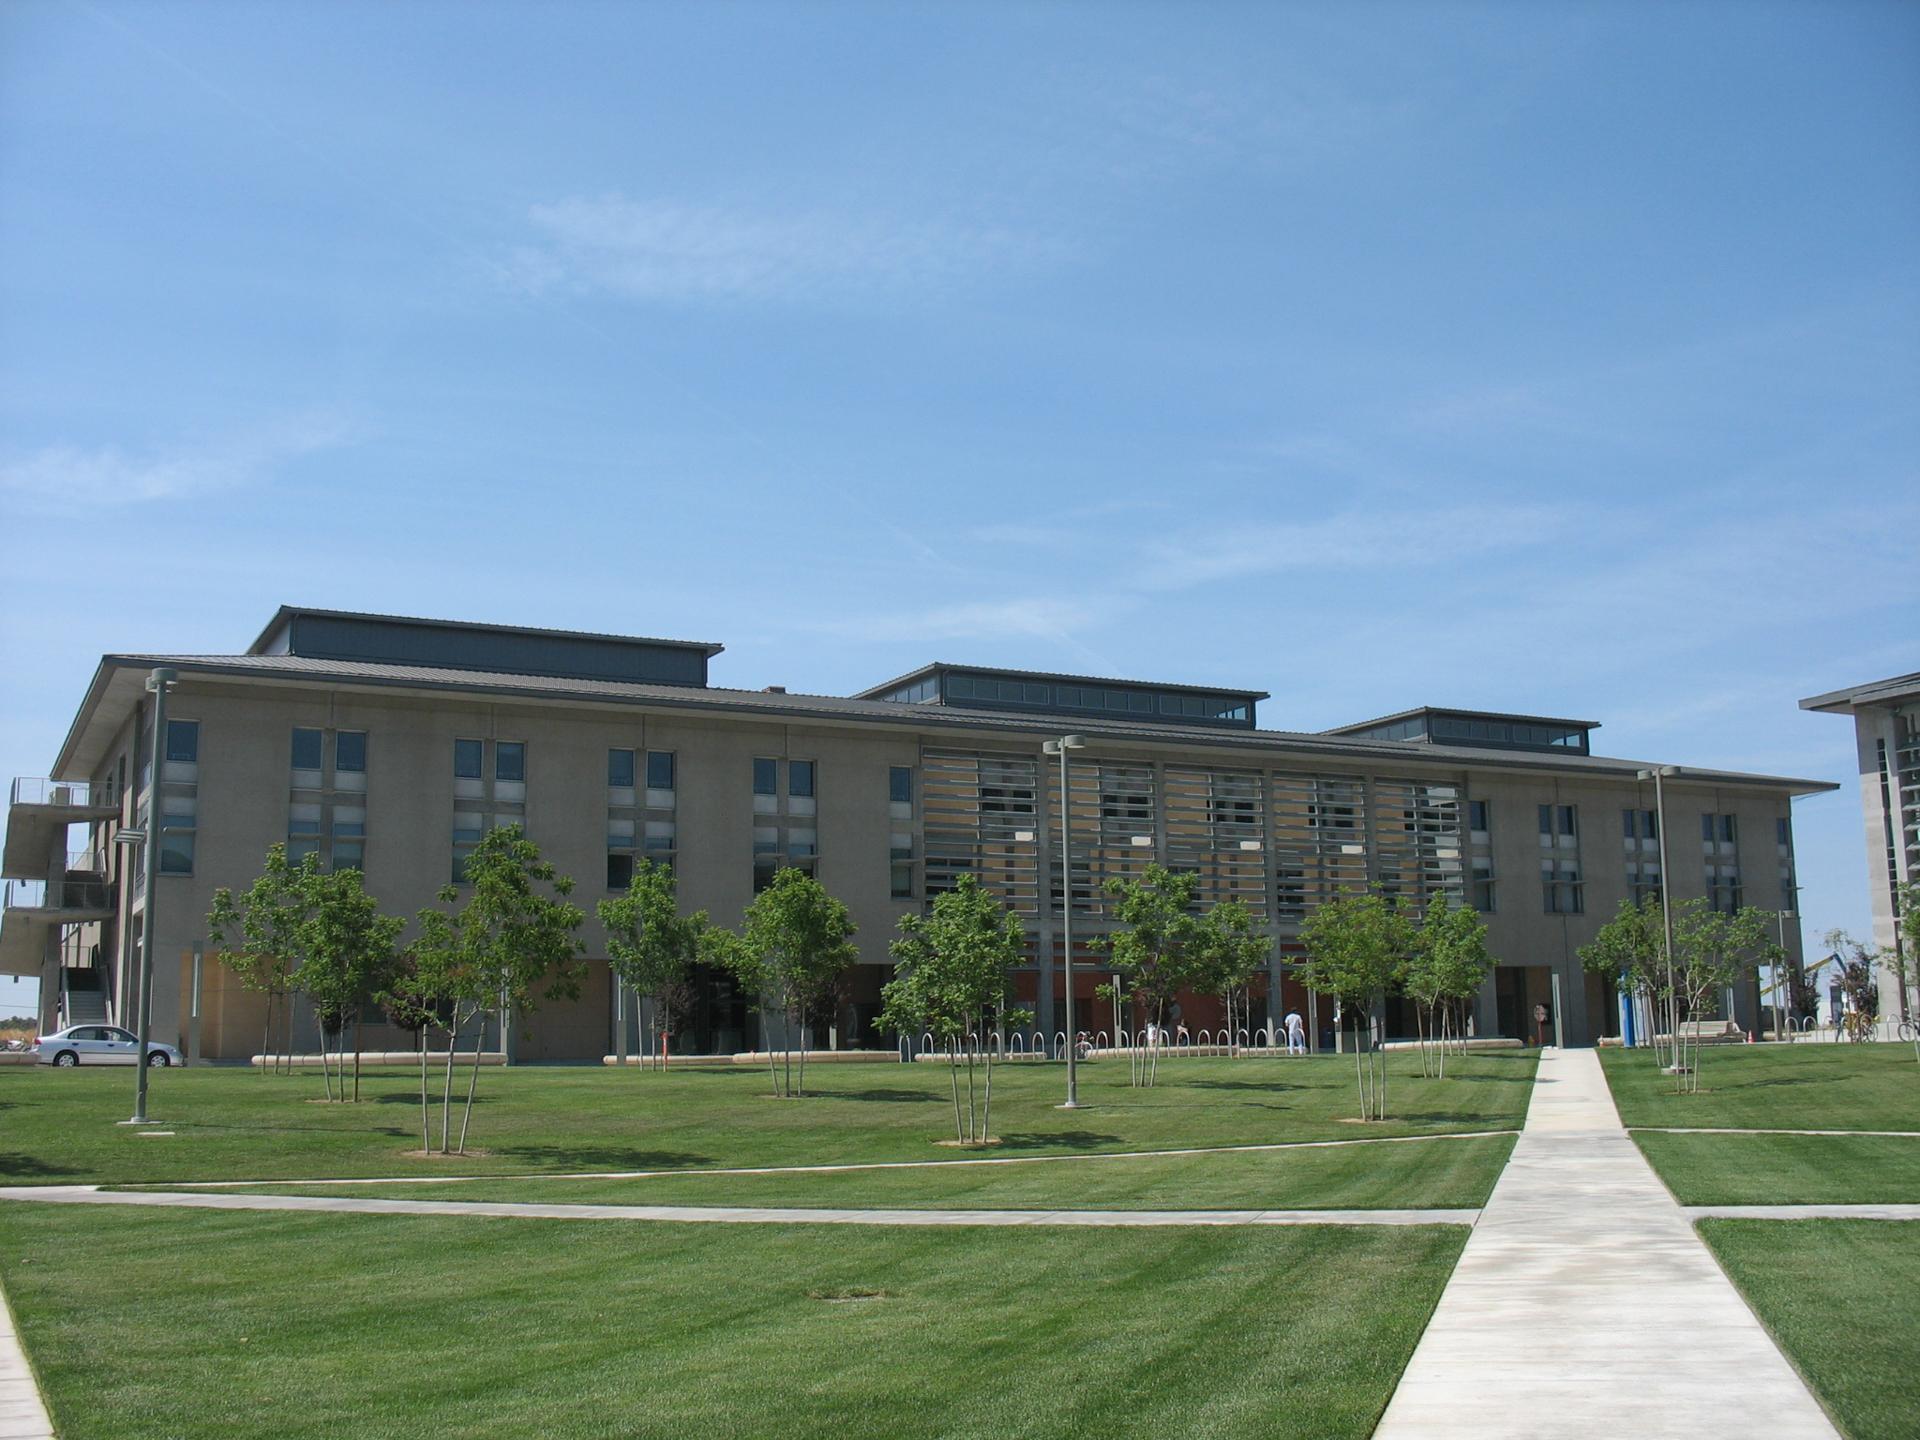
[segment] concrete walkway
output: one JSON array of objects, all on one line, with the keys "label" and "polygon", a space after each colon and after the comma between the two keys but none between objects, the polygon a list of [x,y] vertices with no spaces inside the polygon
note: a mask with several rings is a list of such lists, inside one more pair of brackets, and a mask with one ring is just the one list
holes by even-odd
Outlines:
[{"label": "concrete walkway", "polygon": [[1740,1435],[1743,1440],[1832,1440],[1838,1433],[1623,1130],[1595,1052],[1549,1050],[1542,1056],[1525,1128],[1385,1414],[1374,1440],[1537,1440],[1616,1440]]},{"label": "concrete walkway", "polygon": [[589,1220],[902,1226],[1073,1226],[1472,1225],[1480,1212],[1473,1209],[1333,1210],[1025,1210],[845,1209],[410,1200],[192,1192],[104,1191],[92,1185],[0,1187],[0,1199],[48,1203],[232,1210]]},{"label": "concrete walkway", "polygon": [[1682,1213],[1691,1221],[1710,1218],[1783,1220],[1830,1219],[1858,1219],[1904,1221],[1920,1220],[1920,1203],[1835,1203],[1831,1204],[1766,1205],[1715,1205],[1682,1207]]},{"label": "concrete walkway", "polygon": [[4,1294],[0,1292],[0,1440],[52,1440],[54,1433],[36,1383],[20,1345]]}]

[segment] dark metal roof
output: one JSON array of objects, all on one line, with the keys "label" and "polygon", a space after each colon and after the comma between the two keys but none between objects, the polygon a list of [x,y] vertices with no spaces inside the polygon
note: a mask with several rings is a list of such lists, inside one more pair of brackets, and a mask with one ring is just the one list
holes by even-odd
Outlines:
[{"label": "dark metal roof", "polygon": [[1331,728],[1320,733],[1331,735],[1349,734],[1425,715],[1443,715],[1475,720],[1519,721],[1525,723],[1560,726],[1590,730],[1600,728],[1601,722],[1509,712],[1495,712],[1439,706],[1419,706],[1356,724]]},{"label": "dark metal roof", "polygon": [[1802,699],[1798,706],[1805,710],[1844,714],[1859,705],[1893,701],[1920,696],[1920,671],[1905,675],[1868,683]]},{"label": "dark metal roof", "polygon": [[292,618],[306,617],[496,633],[545,638],[566,638],[641,644],[699,651],[709,658],[722,652],[725,646],[717,643],[476,622],[282,605],[249,647],[247,654],[257,654],[269,638]]},{"label": "dark metal roof", "polygon": [[854,698],[872,698],[903,685],[941,671],[954,671],[1005,678],[1055,683],[1120,686],[1162,693],[1204,694],[1255,700],[1271,699],[1269,692],[1259,692],[1226,686],[1206,684],[1189,685],[1165,682],[1081,675],[935,661],[917,668],[891,680],[858,692]]},{"label": "dark metal roof", "polygon": [[[145,670],[165,664],[187,674],[252,678],[291,684],[342,684],[585,703],[640,704],[687,713],[744,714],[796,722],[889,724],[903,729],[948,732],[957,739],[997,735],[1034,745],[1057,730],[1057,722],[1032,714],[828,696],[483,672],[287,656],[105,655],[52,773],[66,776],[87,727],[119,675],[129,704],[137,698]],[[1246,764],[1272,763],[1281,757],[1316,758],[1334,762],[1517,770],[1626,779],[1653,763],[1576,754],[1494,750],[1465,746],[1407,744],[1304,733],[1091,718],[1075,721],[1078,732],[1111,741],[1184,746],[1242,756]],[[1830,782],[1688,768],[1682,778],[1698,782],[1758,785],[1807,795],[1839,788]]]}]

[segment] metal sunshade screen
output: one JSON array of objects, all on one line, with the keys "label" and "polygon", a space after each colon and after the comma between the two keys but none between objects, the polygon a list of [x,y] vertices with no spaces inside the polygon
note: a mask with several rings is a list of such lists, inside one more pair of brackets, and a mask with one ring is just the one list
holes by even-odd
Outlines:
[{"label": "metal sunshade screen", "polygon": [[1297,930],[1312,909],[1345,893],[1364,891],[1369,881],[1367,845],[1364,825],[1365,785],[1360,777],[1278,773],[1270,777],[1274,859],[1274,918],[1284,930]]},{"label": "metal sunshade screen", "polygon": [[[1075,915],[1110,917],[1114,903],[1102,888],[1109,879],[1139,879],[1157,854],[1155,778],[1151,765],[1095,761],[1070,764],[1071,875]],[[1049,799],[1056,825],[1058,810],[1058,772],[1050,775]]]},{"label": "metal sunshade screen", "polygon": [[1167,863],[1170,868],[1200,876],[1196,897],[1203,908],[1228,900],[1238,900],[1263,921],[1267,916],[1267,861],[1264,842],[1264,778],[1256,772],[1227,772],[1169,766],[1163,772]]},{"label": "metal sunshade screen", "polygon": [[961,874],[971,873],[1009,908],[1026,916],[1039,913],[1037,767],[1033,757],[975,752],[929,751],[922,756],[921,779],[928,898],[954,888]]},{"label": "metal sunshade screen", "polygon": [[1445,892],[1451,904],[1458,905],[1464,901],[1461,817],[1457,786],[1408,780],[1376,779],[1373,785],[1371,816],[1374,857],[1379,888],[1387,898],[1397,898],[1401,906],[1416,917],[1423,913],[1432,896]]}]

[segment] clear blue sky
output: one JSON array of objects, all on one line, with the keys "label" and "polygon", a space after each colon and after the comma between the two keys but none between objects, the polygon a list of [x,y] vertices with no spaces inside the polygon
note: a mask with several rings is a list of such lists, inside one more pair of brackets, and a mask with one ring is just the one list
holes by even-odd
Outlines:
[{"label": "clear blue sky", "polygon": [[1866,869],[1847,722],[1796,711],[1801,695],[1920,666],[1920,6],[1909,4],[1201,5],[13,4],[0,11],[0,773],[43,774],[104,650],[237,651],[281,601],[721,640],[720,683],[842,692],[936,658],[1265,687],[1265,724],[1312,729],[1426,702],[1595,717],[1604,753],[1846,780],[1799,812],[1807,928],[1866,927]]}]

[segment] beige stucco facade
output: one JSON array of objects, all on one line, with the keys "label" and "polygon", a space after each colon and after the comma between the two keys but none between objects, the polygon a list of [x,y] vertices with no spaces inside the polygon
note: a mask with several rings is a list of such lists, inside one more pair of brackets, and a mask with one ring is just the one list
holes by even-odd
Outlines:
[{"label": "beige stucco facade", "polygon": [[[824,700],[701,688],[559,694],[539,680],[451,680],[409,670],[194,666],[181,659],[167,714],[198,723],[192,871],[158,878],[154,1036],[189,1039],[194,948],[203,948],[198,1044],[207,1057],[240,1058],[261,1048],[262,1004],[219,969],[205,925],[217,886],[245,887],[273,844],[287,840],[294,797],[289,755],[294,729],[367,736],[363,785],[344,798],[365,807],[365,886],[389,912],[411,914],[432,904],[452,873],[454,812],[487,802],[456,798],[453,756],[456,739],[525,744],[524,825],[588,909],[607,894],[608,751],[670,752],[676,777],[670,808],[682,904],[731,925],[753,897],[755,828],[794,818],[755,811],[755,758],[814,762],[818,877],[858,920],[862,965],[834,1043],[876,1043],[853,1007],[874,1000],[899,917],[925,904],[929,840],[929,756],[942,776],[977,759],[1033,776],[1031,801],[945,792],[942,826],[988,823],[982,813],[1013,804],[1011,827],[973,842],[1038,883],[1016,896],[1035,945],[1026,989],[1048,1034],[1064,1026],[1057,958],[1059,827],[1055,764],[1040,746],[1066,729],[1087,734],[1072,763],[1084,774],[1128,774],[1147,800],[1132,800],[1120,864],[1179,857],[1174,794],[1198,785],[1257,797],[1234,821],[1250,839],[1216,842],[1244,872],[1275,947],[1269,998],[1254,1026],[1300,998],[1279,983],[1299,925],[1285,874],[1301,814],[1356,877],[1468,893],[1475,855],[1493,862],[1489,938],[1503,971],[1475,1007],[1478,1034],[1529,1032],[1531,1005],[1557,997],[1567,1042],[1585,1044],[1620,1028],[1615,1002],[1582,973],[1577,953],[1629,893],[1621,811],[1654,808],[1654,789],[1623,762],[1247,731],[1219,735],[1164,726],[1102,726],[1044,716],[958,716],[912,705]],[[138,689],[151,660],[108,660],[67,745],[68,768],[116,797],[120,816],[95,823],[117,912],[110,922],[67,928],[64,946],[48,945],[43,993],[57,1024],[61,965],[92,965],[114,1005],[146,901],[111,833],[134,820]],[[1821,787],[1765,777],[1682,773],[1664,783],[1673,896],[1706,894],[1700,815],[1734,816],[1745,903],[1779,908],[1792,857],[1776,852],[1793,794]],[[514,1019],[506,1048],[518,1060],[591,1060],[613,1049],[613,992],[596,919],[583,930],[591,960],[580,996]],[[1575,808],[1580,913],[1547,913],[1538,814],[1540,805]],[[1078,831],[1112,810],[1075,811],[1076,844],[1098,880],[1111,854]],[[912,836],[913,895],[895,896],[891,849],[901,833]],[[1096,903],[1074,918],[1076,954],[1106,926]],[[1080,1025],[1103,1022],[1086,968],[1079,977]],[[896,766],[916,777],[907,818],[889,794]],[[1324,785],[1358,800],[1336,807],[1288,798]],[[1756,1026],[1757,990],[1748,986],[1734,1002],[1743,1029]],[[1468,823],[1472,801],[1488,806],[1484,840]],[[373,1027],[364,1039],[370,1049],[402,1045]],[[1209,999],[1195,996],[1195,1019],[1210,1016]],[[1797,926],[1785,938],[1798,960]]]}]

